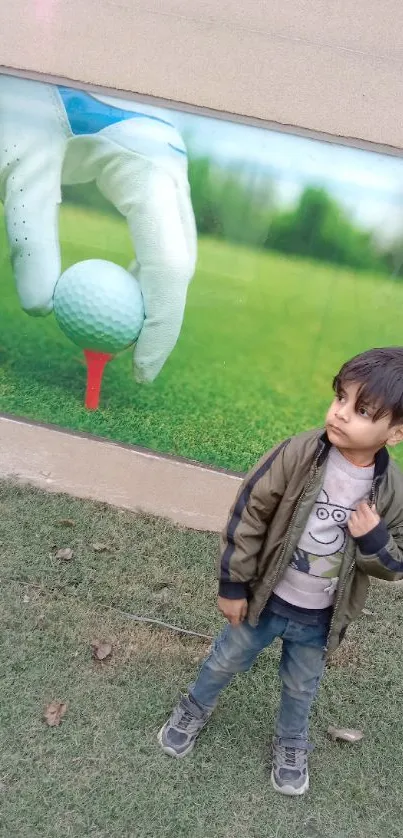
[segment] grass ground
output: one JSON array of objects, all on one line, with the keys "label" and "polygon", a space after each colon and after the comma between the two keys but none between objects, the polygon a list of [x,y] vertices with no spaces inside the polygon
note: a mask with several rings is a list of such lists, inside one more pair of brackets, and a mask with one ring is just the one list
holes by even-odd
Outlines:
[{"label": "grass ground", "polygon": [[[207,648],[205,642],[131,622],[117,613],[120,608],[210,633],[222,625],[215,609],[214,564],[217,536],[187,531],[152,517],[138,516],[99,505],[0,483],[1,584],[0,589],[1,672],[0,689],[0,837],[8,838],[230,838],[400,838],[403,809],[400,780],[403,752],[401,736],[402,676],[401,654],[403,635],[402,592],[394,587],[374,586],[368,606],[375,614],[358,621],[328,670],[313,717],[312,737],[318,746],[311,759],[311,791],[304,800],[284,800],[269,787],[267,768],[268,742],[278,701],[277,675],[278,645],[265,652],[252,672],[235,681],[223,696],[218,709],[192,757],[175,762],[161,754],[155,736],[180,691],[194,674]],[[362,728],[366,738],[357,746],[330,743],[325,734],[330,723]],[[48,728],[42,720],[43,707],[52,700],[68,702],[68,711],[60,728]],[[113,657],[103,664],[91,660],[90,644],[96,637],[113,643]],[[71,563],[62,563],[55,558],[56,549],[69,546],[75,551]],[[108,552],[95,552],[93,544],[107,545]],[[74,520],[73,528],[61,525],[62,518]]]},{"label": "grass ground", "polygon": [[[3,293],[0,315],[0,410],[134,444],[238,470],[247,469],[268,447],[292,433],[321,424],[330,394],[329,381],[343,359],[370,346],[401,343],[402,330],[403,286],[381,277],[374,277],[207,240],[200,241],[197,273],[190,290],[184,325],[179,343],[154,385],[140,387],[133,382],[130,351],[117,359],[106,369],[101,409],[93,414],[83,408],[85,372],[81,353],[63,336],[52,316],[43,321],[27,317],[19,307],[11,275],[4,230],[0,219],[0,273]],[[121,220],[65,205],[61,214],[61,236],[64,266],[86,258],[107,258],[126,266],[133,257],[126,227]]]}]

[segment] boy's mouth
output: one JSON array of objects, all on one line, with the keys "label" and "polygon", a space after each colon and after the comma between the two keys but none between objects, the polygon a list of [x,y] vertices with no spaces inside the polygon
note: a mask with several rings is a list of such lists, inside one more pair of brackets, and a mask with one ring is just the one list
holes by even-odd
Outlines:
[{"label": "boy's mouth", "polygon": [[327,426],[330,431],[338,435],[346,436],[345,435],[345,434],[342,430],[335,426],[329,423],[328,426]]}]

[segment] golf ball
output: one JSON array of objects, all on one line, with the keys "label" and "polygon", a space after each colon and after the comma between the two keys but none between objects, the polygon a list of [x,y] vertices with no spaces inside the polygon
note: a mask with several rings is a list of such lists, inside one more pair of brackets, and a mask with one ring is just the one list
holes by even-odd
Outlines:
[{"label": "golf ball", "polygon": [[93,259],[76,263],[65,271],[58,280],[54,293],[54,312],[59,325],[62,330],[72,342],[84,349],[114,354],[124,349],[136,341],[143,325],[144,317],[144,305],[139,283],[136,278],[122,267],[106,260]]}]

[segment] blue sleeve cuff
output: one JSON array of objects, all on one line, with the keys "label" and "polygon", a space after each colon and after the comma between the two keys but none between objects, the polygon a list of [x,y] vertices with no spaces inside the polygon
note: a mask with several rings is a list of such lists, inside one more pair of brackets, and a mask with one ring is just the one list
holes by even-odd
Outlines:
[{"label": "blue sleeve cuff", "polygon": [[360,550],[363,555],[371,555],[376,554],[385,547],[389,539],[389,533],[385,523],[381,520],[373,529],[364,535],[356,538],[355,540]]},{"label": "blue sleeve cuff", "polygon": [[229,599],[242,599],[247,598],[248,594],[247,586],[243,583],[239,582],[223,581],[221,580],[219,584],[219,595],[224,598]]}]

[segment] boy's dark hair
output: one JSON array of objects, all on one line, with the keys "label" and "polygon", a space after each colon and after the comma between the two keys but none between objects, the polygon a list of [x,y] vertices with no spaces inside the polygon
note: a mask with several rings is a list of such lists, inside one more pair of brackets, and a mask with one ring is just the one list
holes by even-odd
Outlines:
[{"label": "boy's dark hair", "polygon": [[403,421],[403,347],[389,347],[372,349],[356,356],[345,363],[333,381],[333,389],[338,395],[346,384],[358,384],[359,388],[357,398],[356,409],[371,407],[374,411],[372,421],[376,421],[387,414],[391,414],[391,425],[398,424]]}]

